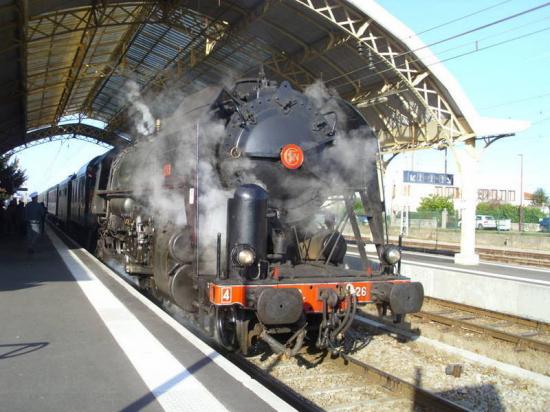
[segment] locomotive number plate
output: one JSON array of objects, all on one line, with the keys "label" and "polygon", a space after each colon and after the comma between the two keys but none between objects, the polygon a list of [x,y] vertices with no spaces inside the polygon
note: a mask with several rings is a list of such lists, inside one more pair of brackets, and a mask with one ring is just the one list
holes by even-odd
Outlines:
[{"label": "locomotive number plate", "polygon": [[221,296],[221,303],[231,303],[232,301],[232,288],[230,287],[222,287]]}]

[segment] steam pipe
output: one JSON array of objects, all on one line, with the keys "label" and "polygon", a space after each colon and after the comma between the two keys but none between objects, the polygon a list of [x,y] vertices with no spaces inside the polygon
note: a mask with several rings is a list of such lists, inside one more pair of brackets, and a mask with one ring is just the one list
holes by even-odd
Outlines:
[{"label": "steam pipe", "polygon": [[216,278],[217,280],[221,279],[221,233],[217,232],[217,245],[216,264]]},{"label": "steam pipe", "polygon": [[[333,340],[337,337],[339,333],[341,333],[345,326],[346,331],[349,326],[347,326],[350,315],[352,309],[352,296],[348,294],[346,297],[347,305],[346,311],[344,317],[344,318],[340,324],[331,334],[331,339]],[[353,305],[353,306],[355,310],[355,305]],[[354,303],[356,301],[354,300],[353,300]]]},{"label": "steam pipe", "polygon": [[[402,232],[401,234],[400,232],[398,240],[398,245],[400,252],[402,252],[403,236]],[[398,275],[399,274],[401,273],[401,263],[402,259],[399,259],[397,266]]]},{"label": "steam pipe", "polygon": [[357,306],[357,298],[354,294],[351,298],[352,308],[350,312],[350,315],[347,322],[347,325],[344,326],[340,332],[341,333],[345,333],[353,323],[355,317]]},{"label": "steam pipe", "polygon": [[200,211],[199,206],[199,129],[199,122],[196,125],[196,160],[195,183],[195,205],[196,209],[195,214],[195,222],[196,244],[195,252],[196,264],[196,275],[198,279],[199,273],[200,245],[199,222],[200,224],[199,215]]}]

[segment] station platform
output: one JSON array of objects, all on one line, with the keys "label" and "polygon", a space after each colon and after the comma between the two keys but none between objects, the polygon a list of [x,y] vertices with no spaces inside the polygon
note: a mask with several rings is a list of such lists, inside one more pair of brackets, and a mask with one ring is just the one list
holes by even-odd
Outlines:
[{"label": "station platform", "polygon": [[[550,301],[550,269],[520,266],[511,264],[481,261],[479,265],[471,266],[455,265],[453,257],[423,253],[405,251],[402,255],[401,274],[423,284],[425,295],[432,297],[535,320],[550,323],[550,307],[547,302]],[[349,245],[347,261],[352,268],[360,268],[359,253],[354,245]],[[369,258],[377,259],[376,254],[368,253]]]},{"label": "station platform", "polygon": [[20,411],[210,411],[256,411],[293,410],[292,407],[226,359],[149,301],[83,249],[68,246],[48,227],[33,255],[28,253],[23,239],[0,238],[0,410],[13,412]]}]

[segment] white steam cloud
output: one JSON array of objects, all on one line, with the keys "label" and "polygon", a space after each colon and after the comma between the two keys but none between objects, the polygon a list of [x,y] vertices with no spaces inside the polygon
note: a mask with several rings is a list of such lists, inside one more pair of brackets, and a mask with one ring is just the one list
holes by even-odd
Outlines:
[{"label": "white steam cloud", "polygon": [[138,133],[142,135],[146,135],[152,133],[155,127],[155,121],[148,106],[142,100],[139,86],[134,80],[130,80],[125,84],[127,101],[132,102],[130,114],[134,122],[135,127]]},{"label": "white steam cloud", "polygon": [[[225,138],[225,128],[223,123],[211,117],[208,107],[218,95],[220,88],[207,88],[191,96],[178,96],[174,90],[169,90],[167,99],[157,97],[154,101],[155,112],[172,112],[171,116],[162,120],[161,131],[154,135],[155,121],[151,109],[140,94],[137,82],[128,82],[128,96],[133,103],[132,115],[136,131],[144,136],[142,142],[129,149],[133,151],[131,185],[136,199],[145,199],[146,212],[156,221],[182,228],[191,222],[185,211],[187,193],[177,185],[198,186],[199,198],[199,237],[201,261],[215,263],[215,244],[218,231],[225,239],[227,212],[227,201],[233,194],[235,187],[225,188],[222,180],[238,171],[241,183],[255,183],[265,188],[264,184],[254,173],[255,163],[249,160],[225,158],[221,166],[218,148]],[[323,114],[334,111],[338,120],[334,142],[323,154],[321,167],[323,184],[319,186],[319,180],[297,179],[290,173],[286,187],[295,187],[298,193],[310,196],[312,184],[317,187],[322,186],[318,206],[330,195],[339,194],[357,185],[357,181],[366,182],[377,170],[372,168],[372,150],[376,151],[376,140],[370,139],[371,143],[366,144],[365,133],[372,133],[366,128],[349,131],[341,128],[347,123],[346,114],[335,98],[335,92],[327,89],[323,83],[319,81],[306,88],[305,93],[312,100],[316,110]],[[169,162],[173,176],[177,176],[179,182],[170,182],[176,187],[166,191],[166,179],[162,171]],[[175,110],[171,107],[156,107],[164,101],[164,105],[180,104]],[[309,208],[306,212],[312,214],[316,211]],[[212,272],[212,266],[205,270]],[[371,159],[365,164],[365,158]]]}]

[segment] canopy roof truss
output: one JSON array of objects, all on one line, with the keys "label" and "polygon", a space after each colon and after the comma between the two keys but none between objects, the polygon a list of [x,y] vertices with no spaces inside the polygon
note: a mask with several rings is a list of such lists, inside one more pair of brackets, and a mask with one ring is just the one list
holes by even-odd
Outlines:
[{"label": "canopy roof truss", "polygon": [[328,87],[360,108],[379,136],[383,150],[389,152],[444,145],[474,136],[472,128],[454,97],[426,63],[382,22],[353,0],[276,0],[126,1],[86,1],[82,0],[31,2],[28,9],[21,7],[26,2],[6,0],[8,5],[0,8],[0,19],[13,24],[0,32],[5,39],[0,54],[10,53],[20,64],[5,70],[3,91],[0,91],[0,105],[15,110],[19,107],[19,116],[0,119],[0,154],[38,139],[31,131],[48,127],[51,131],[65,116],[79,114],[105,121],[110,132],[132,132],[133,103],[138,96],[145,96],[155,115],[162,116],[159,97],[167,90],[187,95],[207,86],[227,82],[228,78],[255,77],[261,64],[269,77],[289,81],[297,88],[304,88],[320,78]]},{"label": "canopy roof truss", "polygon": [[129,142],[117,134],[100,128],[83,123],[69,123],[67,124],[57,125],[34,130],[26,134],[29,141],[26,145],[20,146],[11,150],[7,155],[12,155],[27,148],[54,141],[64,140],[68,138],[73,138],[106,147],[125,145]]}]

